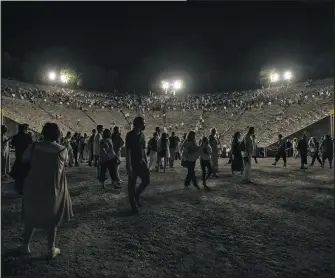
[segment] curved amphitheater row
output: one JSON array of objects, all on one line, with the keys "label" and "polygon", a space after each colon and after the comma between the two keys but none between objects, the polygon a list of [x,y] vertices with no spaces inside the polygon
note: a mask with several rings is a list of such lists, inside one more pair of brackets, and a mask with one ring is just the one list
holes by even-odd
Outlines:
[{"label": "curved amphitheater row", "polygon": [[[237,110],[232,113],[226,113],[222,110],[209,111],[181,109],[170,110],[166,112],[166,123],[162,112],[147,111],[141,114],[145,117],[147,127],[145,132],[147,137],[153,133],[156,126],[172,128],[179,135],[195,128],[201,116],[203,120],[203,126],[198,135],[208,134],[211,127],[216,127],[219,133],[224,135],[220,138],[222,143],[228,144],[233,133],[237,131],[244,133],[250,125],[257,129],[257,138],[260,146],[266,147],[275,142],[277,133],[287,136],[329,115],[329,111],[333,108],[334,85],[332,80],[328,79],[315,82],[313,86],[307,87],[303,84],[295,84],[290,88],[275,88],[266,90],[266,94],[272,94],[281,97],[288,97],[298,94],[302,91],[308,96],[301,105],[293,104],[285,108],[275,101],[270,105],[266,104],[263,108],[254,108],[245,111]],[[48,102],[37,99],[34,102],[9,96],[2,91],[2,115],[18,123],[28,122],[33,131],[40,132],[44,123],[49,121],[56,122],[64,133],[70,131],[90,134],[92,129],[96,127],[96,123],[109,127],[116,125],[120,126],[124,131],[128,125],[119,108],[107,109],[85,107],[84,111],[80,109],[72,108],[64,104]],[[128,113],[130,121],[138,115],[136,111],[127,109],[122,109],[124,113]],[[2,85],[12,86],[13,81],[18,87],[22,86],[15,81],[2,79]],[[35,85],[24,84],[25,87],[29,86],[43,90]],[[43,86],[44,90],[49,87]],[[327,95],[323,94],[327,90]]]}]

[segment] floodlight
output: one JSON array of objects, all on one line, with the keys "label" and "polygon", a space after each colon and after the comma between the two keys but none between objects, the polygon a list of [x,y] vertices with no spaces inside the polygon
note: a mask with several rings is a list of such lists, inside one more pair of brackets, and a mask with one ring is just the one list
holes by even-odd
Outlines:
[{"label": "floodlight", "polygon": [[162,81],[162,87],[164,90],[168,90],[170,86],[169,82],[165,81]]},{"label": "floodlight", "polygon": [[68,81],[68,79],[66,75],[61,75],[60,77],[60,81],[64,83],[67,83]]},{"label": "floodlight", "polygon": [[270,78],[271,82],[275,82],[279,81],[279,74],[278,73],[275,73],[271,74]]},{"label": "floodlight", "polygon": [[181,89],[182,85],[182,82],[180,80],[176,80],[178,81],[175,81],[173,85],[175,87],[173,88],[177,90]]},{"label": "floodlight", "polygon": [[286,80],[290,80],[292,77],[292,73],[289,71],[288,71],[284,73],[284,79]]},{"label": "floodlight", "polygon": [[50,72],[49,75],[49,79],[51,80],[55,80],[56,76],[55,72]]}]

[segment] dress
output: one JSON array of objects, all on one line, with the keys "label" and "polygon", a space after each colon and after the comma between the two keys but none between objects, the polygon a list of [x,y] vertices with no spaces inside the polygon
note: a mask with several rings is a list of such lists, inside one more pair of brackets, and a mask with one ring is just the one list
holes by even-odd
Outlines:
[{"label": "dress", "polygon": [[31,152],[31,146],[23,153],[22,161],[26,162],[30,160],[30,171],[25,181],[25,185],[23,195],[23,222],[27,225],[34,228],[40,228],[57,227],[61,222],[70,220],[73,215],[71,199],[68,190],[66,176],[64,171],[64,167],[68,154],[66,148],[56,143],[42,141],[36,144],[32,156],[30,156]]},{"label": "dress", "polygon": [[240,144],[238,140],[236,139],[235,138],[232,142],[232,157],[231,168],[232,172],[237,171],[243,171],[244,167],[242,156],[240,148]]}]

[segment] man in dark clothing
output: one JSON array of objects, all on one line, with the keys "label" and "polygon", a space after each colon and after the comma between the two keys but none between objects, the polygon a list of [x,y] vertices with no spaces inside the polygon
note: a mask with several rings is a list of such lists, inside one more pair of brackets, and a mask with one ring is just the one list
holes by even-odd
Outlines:
[{"label": "man in dark clothing", "polygon": [[[136,117],[133,122],[133,130],[127,133],[126,138],[126,166],[128,178],[128,195],[130,204],[133,212],[138,213],[138,209],[141,205],[139,201],[139,198],[141,194],[150,183],[150,173],[149,169],[147,165],[147,161],[145,149],[146,147],[145,138],[143,132],[142,132],[145,128],[145,120],[141,117]],[[141,179],[141,184],[136,188],[136,181],[138,177]]]},{"label": "man in dark clothing", "polygon": [[[33,143],[32,136],[28,133],[28,129],[29,125],[27,124],[20,124],[18,127],[18,134],[16,134],[13,138],[11,142],[12,145],[15,149],[15,161],[13,165],[12,171],[16,173],[19,173],[22,169],[23,165],[22,164],[22,156],[24,152],[28,147],[29,145]],[[18,174],[18,175],[15,179],[15,187],[17,192],[21,195],[23,194],[24,178],[20,177],[20,175]]]},{"label": "man in dark clothing", "polygon": [[297,148],[300,153],[301,163],[301,165],[300,169],[308,169],[305,166],[306,163],[307,165],[307,158],[308,148],[307,139],[307,135],[305,134],[301,140],[299,140]]},{"label": "man in dark clothing", "polygon": [[88,142],[89,158],[88,164],[91,168],[92,164],[94,157],[93,149],[95,134],[96,136],[96,130],[94,129],[92,130],[92,134],[89,138]]},{"label": "man in dark clothing", "polygon": [[286,147],[287,157],[291,157],[293,154],[292,144],[290,140],[291,139],[287,139],[286,143]]},{"label": "man in dark clothing", "polygon": [[280,133],[278,136],[278,149],[275,158],[275,162],[271,165],[274,165],[274,167],[282,156],[283,162],[284,160],[284,165],[282,166],[286,167],[286,144],[285,140],[282,139],[282,135]]},{"label": "man in dark clothing", "polygon": [[322,158],[322,166],[323,168],[326,160],[327,158],[328,160],[330,169],[331,167],[332,169],[332,164],[334,151],[333,144],[334,144],[332,139],[331,139],[330,135],[326,135],[321,144]]}]

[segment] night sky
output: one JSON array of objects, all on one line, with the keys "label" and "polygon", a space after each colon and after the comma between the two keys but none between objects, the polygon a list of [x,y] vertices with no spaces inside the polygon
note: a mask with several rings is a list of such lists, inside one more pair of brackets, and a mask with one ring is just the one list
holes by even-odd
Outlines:
[{"label": "night sky", "polygon": [[234,3],[222,2],[196,2],[192,3],[174,2],[150,2],[144,3],[114,2],[2,2],[2,53],[8,52],[11,57],[15,57],[23,64],[32,54],[37,55],[51,49],[59,48],[66,49],[67,54],[57,54],[57,50],[51,53],[49,63],[67,63],[80,71],[82,66],[99,67],[106,71],[110,70],[117,71],[119,78],[119,88],[134,81],[134,86],[140,90],[145,90],[148,83],[153,83],[161,77],[179,75],[185,79],[192,90],[238,89],[256,83],[259,70],[266,65],[298,69],[302,79],[307,74],[319,75],[315,68],[320,67],[320,62],[330,60],[333,64],[334,20],[334,7],[332,3],[314,4],[283,2],[274,3],[268,2],[238,2]]}]

